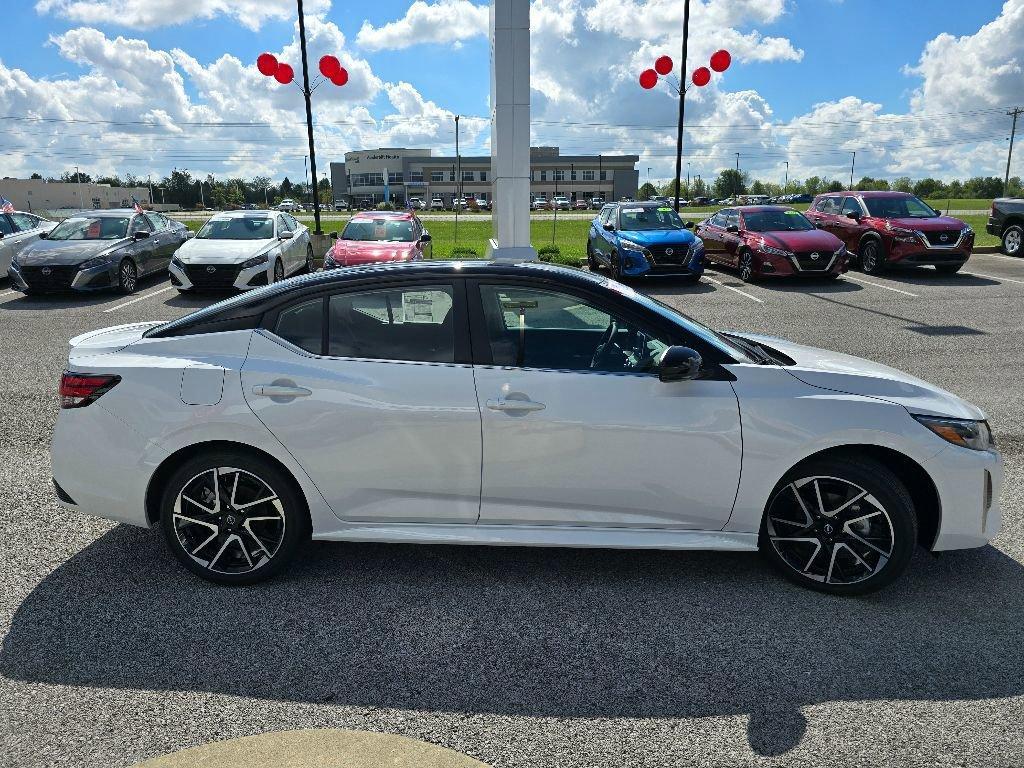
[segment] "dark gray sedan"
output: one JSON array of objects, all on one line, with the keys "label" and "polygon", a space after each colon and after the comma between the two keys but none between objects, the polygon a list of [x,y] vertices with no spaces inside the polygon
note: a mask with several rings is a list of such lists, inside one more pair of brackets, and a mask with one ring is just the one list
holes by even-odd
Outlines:
[{"label": "dark gray sedan", "polygon": [[189,236],[187,227],[156,212],[138,212],[133,209],[112,209],[79,212],[71,216],[27,246],[12,261],[8,272],[12,288],[27,294],[66,291],[92,291],[112,288],[124,293],[134,293],[140,277],[157,272],[165,272],[175,252]]}]

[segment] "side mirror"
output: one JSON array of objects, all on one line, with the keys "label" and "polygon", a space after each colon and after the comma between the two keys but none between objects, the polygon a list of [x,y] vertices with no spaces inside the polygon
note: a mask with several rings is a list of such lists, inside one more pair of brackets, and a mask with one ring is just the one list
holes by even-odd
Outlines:
[{"label": "side mirror", "polygon": [[861,217],[861,214],[857,212],[852,211],[846,213],[846,217],[850,219],[855,221],[859,221]]},{"label": "side mirror", "polygon": [[604,230],[610,232],[614,232],[615,230],[615,226],[613,223],[609,222],[604,224],[603,227]]},{"label": "side mirror", "polygon": [[281,240],[285,240],[292,239],[295,233],[288,231],[286,231],[279,234],[278,239]]},{"label": "side mirror", "polygon": [[671,382],[695,379],[699,377],[702,367],[702,357],[692,348],[680,346],[672,346],[665,350],[659,362],[659,379],[663,382]]},{"label": "side mirror", "polygon": [[739,228],[738,225],[733,224],[726,227],[726,232],[735,234],[739,232]]},{"label": "side mirror", "polygon": [[339,236],[337,231],[334,231],[330,232],[329,237],[333,240],[337,240]]},{"label": "side mirror", "polygon": [[428,231],[424,231],[421,236],[420,241],[424,243],[432,242],[432,237]]},{"label": "side mirror", "polygon": [[138,231],[134,233],[133,238],[136,241],[140,241],[146,239],[150,237],[150,233],[145,231]]},{"label": "side mirror", "polygon": [[684,227],[687,229],[694,229],[695,225],[693,221],[689,220],[685,222]]}]

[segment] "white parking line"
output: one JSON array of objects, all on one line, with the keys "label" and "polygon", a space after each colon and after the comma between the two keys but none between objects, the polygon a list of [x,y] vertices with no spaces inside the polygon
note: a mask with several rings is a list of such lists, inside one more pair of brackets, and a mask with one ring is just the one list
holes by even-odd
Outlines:
[{"label": "white parking line", "polygon": [[1004,254],[992,253],[979,253],[977,254],[971,254],[978,256],[986,256],[1009,260],[1014,261],[1018,263],[1022,263],[1022,259],[1020,257],[1010,256]]},{"label": "white parking line", "polygon": [[0,298],[16,293],[16,291],[12,290],[9,290],[5,291],[0,291]]},{"label": "white parking line", "polygon": [[1020,284],[1024,284],[1024,280],[1021,280],[1010,278],[979,273],[975,272],[961,272],[960,274],[999,281],[1006,281]]},{"label": "white parking line", "polygon": [[107,309],[103,310],[104,313],[109,313],[139,302],[143,300],[174,289],[174,286],[170,286],[147,294]]},{"label": "white parking line", "polygon": [[758,303],[764,303],[760,298],[728,285],[711,277],[705,272],[702,277],[719,286],[730,290]]},{"label": "white parking line", "polygon": [[907,291],[860,278],[852,276],[848,273],[845,273],[844,278],[863,284],[869,285],[902,294],[908,296],[916,298],[919,296],[918,295]]}]

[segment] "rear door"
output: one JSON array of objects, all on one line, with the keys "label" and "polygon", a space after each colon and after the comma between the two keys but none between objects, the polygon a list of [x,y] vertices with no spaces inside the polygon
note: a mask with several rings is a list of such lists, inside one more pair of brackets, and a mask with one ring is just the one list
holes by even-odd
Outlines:
[{"label": "rear door", "polygon": [[859,217],[863,217],[865,213],[858,198],[854,196],[847,196],[843,198],[839,215],[836,217],[834,234],[844,241],[848,249],[855,252],[859,250],[859,240],[866,227],[860,223],[860,219],[850,218],[849,214],[855,214]]},{"label": "rear door", "polygon": [[724,262],[724,253],[725,217],[721,212],[706,219],[698,228],[697,234],[705,244],[705,253],[712,262]]},{"label": "rear door", "polygon": [[316,297],[301,298],[266,319],[263,329],[254,333],[242,374],[244,394],[253,411],[299,462],[340,519],[365,522],[476,523],[479,510],[481,451],[480,417],[470,357],[462,280],[430,280],[421,282],[375,283]]},{"label": "rear door", "polygon": [[842,204],[842,196],[836,195],[828,195],[817,202],[815,206],[816,217],[814,220],[818,227],[835,235],[842,238],[842,229],[839,220],[841,214]]},{"label": "rear door", "polygon": [[[738,254],[739,248],[743,241],[739,232],[741,225],[739,212],[734,209],[723,211],[725,226],[722,237],[722,255],[724,262],[732,266],[738,266]],[[729,232],[730,227],[736,228],[736,232]]]},{"label": "rear door", "polygon": [[148,274],[158,270],[164,266],[160,252],[162,248],[161,240],[158,233],[154,232],[153,226],[144,214],[136,214],[131,221],[128,232],[128,237],[133,238],[138,233],[145,233],[149,236],[129,244],[129,252],[134,255],[139,266],[139,274]]},{"label": "rear door", "polygon": [[0,213],[0,278],[6,278],[12,259],[15,254],[17,240],[15,236],[16,229],[12,221],[8,215]]}]

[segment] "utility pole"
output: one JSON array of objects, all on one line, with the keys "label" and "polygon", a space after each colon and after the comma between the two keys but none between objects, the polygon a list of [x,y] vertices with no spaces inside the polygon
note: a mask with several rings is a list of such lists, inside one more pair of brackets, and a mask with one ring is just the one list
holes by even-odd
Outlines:
[{"label": "utility pole", "polygon": [[[302,65],[303,83],[303,91],[305,106],[311,175],[315,182],[316,176],[316,165],[311,106],[306,39],[303,6],[303,0],[297,0],[298,19]],[[319,200],[316,194],[313,198],[315,229],[315,234],[322,235]]]},{"label": "utility pole", "polygon": [[76,177],[76,182],[78,186],[79,195],[80,201],[80,208],[84,209],[84,204],[82,188],[81,180],[80,176],[79,167],[75,165]]},{"label": "utility pole", "polygon": [[690,172],[691,162],[687,160],[687,183],[686,181],[687,197],[689,198],[693,196],[690,193]]},{"label": "utility pole", "polygon": [[454,117],[455,126],[456,164],[456,184],[455,189],[457,197],[455,205],[455,241],[457,244],[458,232],[459,208],[463,202],[462,187],[461,159],[459,145],[459,123],[460,117],[457,113]]},{"label": "utility pole", "polygon": [[856,153],[854,150],[852,153],[851,165],[850,178],[850,185],[848,189],[853,190],[854,186],[854,172]]},{"label": "utility pole", "polygon": [[741,181],[739,172],[740,162],[740,153],[736,151],[736,180],[734,192],[734,197],[738,204],[738,200],[740,188],[740,183]]},{"label": "utility pole", "polygon": [[784,161],[785,167],[785,177],[783,189],[783,194],[787,194],[788,184],[788,179],[789,161]]},{"label": "utility pole", "polygon": [[147,174],[147,184],[149,188],[150,200],[151,205],[155,203],[155,199],[154,196],[152,183],[151,178],[151,174]]},{"label": "utility pole", "polygon": [[674,209],[678,214],[680,206],[681,164],[685,115],[685,104],[688,43],[688,33],[690,10],[690,0],[685,0],[684,8],[682,49],[681,53],[682,59],[679,80],[680,85],[676,156],[675,181]]},{"label": "utility pole", "polygon": [[1006,114],[1013,118],[1006,170],[1004,181],[1003,197],[1008,196],[1008,186],[1013,147],[1018,116],[1024,112],[1024,109],[1017,107]]},{"label": "utility pole", "polygon": [[203,183],[200,178],[197,182],[199,186],[200,195],[201,199],[201,205],[205,210],[205,202],[203,192]]},{"label": "utility pole", "polygon": [[559,171],[556,167],[553,171],[554,175],[554,195],[552,199],[553,217],[552,240],[552,244],[554,247],[556,240],[556,232],[557,222],[558,204],[557,200],[558,194],[558,175]]}]

